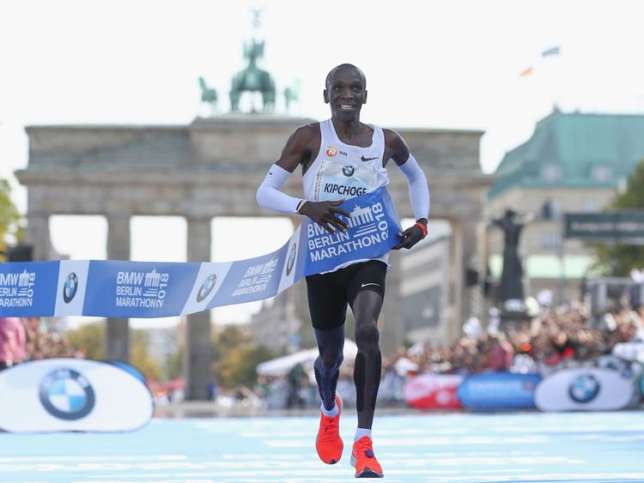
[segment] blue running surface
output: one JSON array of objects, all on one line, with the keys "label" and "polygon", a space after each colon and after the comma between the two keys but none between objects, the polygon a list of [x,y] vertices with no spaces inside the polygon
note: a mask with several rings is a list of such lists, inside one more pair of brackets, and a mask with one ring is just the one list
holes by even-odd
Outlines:
[{"label": "blue running surface", "polygon": [[[100,482],[104,483],[149,482],[298,482],[354,481],[349,452],[357,419],[350,415],[342,417],[341,431],[345,444],[344,456],[339,463],[329,466],[319,461],[314,448],[318,417],[303,417],[155,420],[138,432],[110,434],[0,434],[0,482]],[[570,481],[597,483],[644,481],[644,413],[633,412],[552,414],[534,413],[504,414],[463,414],[376,416],[373,435],[375,450],[388,482],[547,482]]]}]

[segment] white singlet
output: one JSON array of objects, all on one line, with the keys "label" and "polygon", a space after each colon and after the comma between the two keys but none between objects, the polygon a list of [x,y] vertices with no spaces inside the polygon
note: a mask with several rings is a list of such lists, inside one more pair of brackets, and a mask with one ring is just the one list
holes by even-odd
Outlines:
[{"label": "white singlet", "polygon": [[[339,139],[336,132],[331,119],[319,123],[321,137],[320,150],[303,177],[303,192],[305,200],[314,201],[331,201],[352,198],[373,191],[378,188],[389,184],[387,170],[383,166],[383,159],[385,147],[384,133],[381,128],[370,125],[373,130],[372,141],[369,147],[363,147],[346,144]],[[365,259],[350,262],[337,266],[332,271],[360,262],[369,260]],[[387,264],[388,254],[373,260],[380,260]]]}]

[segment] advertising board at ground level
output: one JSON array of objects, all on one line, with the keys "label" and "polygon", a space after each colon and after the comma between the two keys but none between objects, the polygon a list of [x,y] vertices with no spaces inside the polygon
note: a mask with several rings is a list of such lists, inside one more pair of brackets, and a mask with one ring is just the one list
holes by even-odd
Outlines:
[{"label": "advertising board at ground level", "polygon": [[634,399],[635,385],[633,378],[624,376],[615,370],[598,368],[579,368],[562,370],[544,379],[535,392],[535,404],[541,411],[588,411],[619,410],[628,407]]}]

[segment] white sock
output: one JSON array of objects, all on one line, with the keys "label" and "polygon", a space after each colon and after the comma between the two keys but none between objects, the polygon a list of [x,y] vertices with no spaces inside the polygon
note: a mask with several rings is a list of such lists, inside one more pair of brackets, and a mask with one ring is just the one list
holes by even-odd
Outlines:
[{"label": "white sock", "polygon": [[337,416],[339,412],[339,408],[338,408],[336,403],[334,401],[334,406],[330,411],[325,408],[323,403],[321,403],[320,409],[323,414],[328,417],[333,417]]},{"label": "white sock", "polygon": [[359,440],[360,439],[365,436],[367,436],[371,439],[371,429],[359,428],[359,426],[356,430],[355,436],[354,438],[354,442]]}]

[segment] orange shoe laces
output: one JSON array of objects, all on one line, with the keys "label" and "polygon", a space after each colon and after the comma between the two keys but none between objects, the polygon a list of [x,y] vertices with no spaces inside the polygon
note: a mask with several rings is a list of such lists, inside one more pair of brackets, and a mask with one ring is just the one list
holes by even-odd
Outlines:
[{"label": "orange shoe laces", "polygon": [[360,438],[355,444],[355,451],[358,458],[364,457],[371,458],[375,459],[375,455],[372,444],[373,444],[371,439],[367,437]]},{"label": "orange shoe laces", "polygon": [[322,427],[323,431],[320,437],[323,438],[335,438],[339,429],[339,417],[335,416],[335,417],[324,416],[323,414],[322,419]]}]

